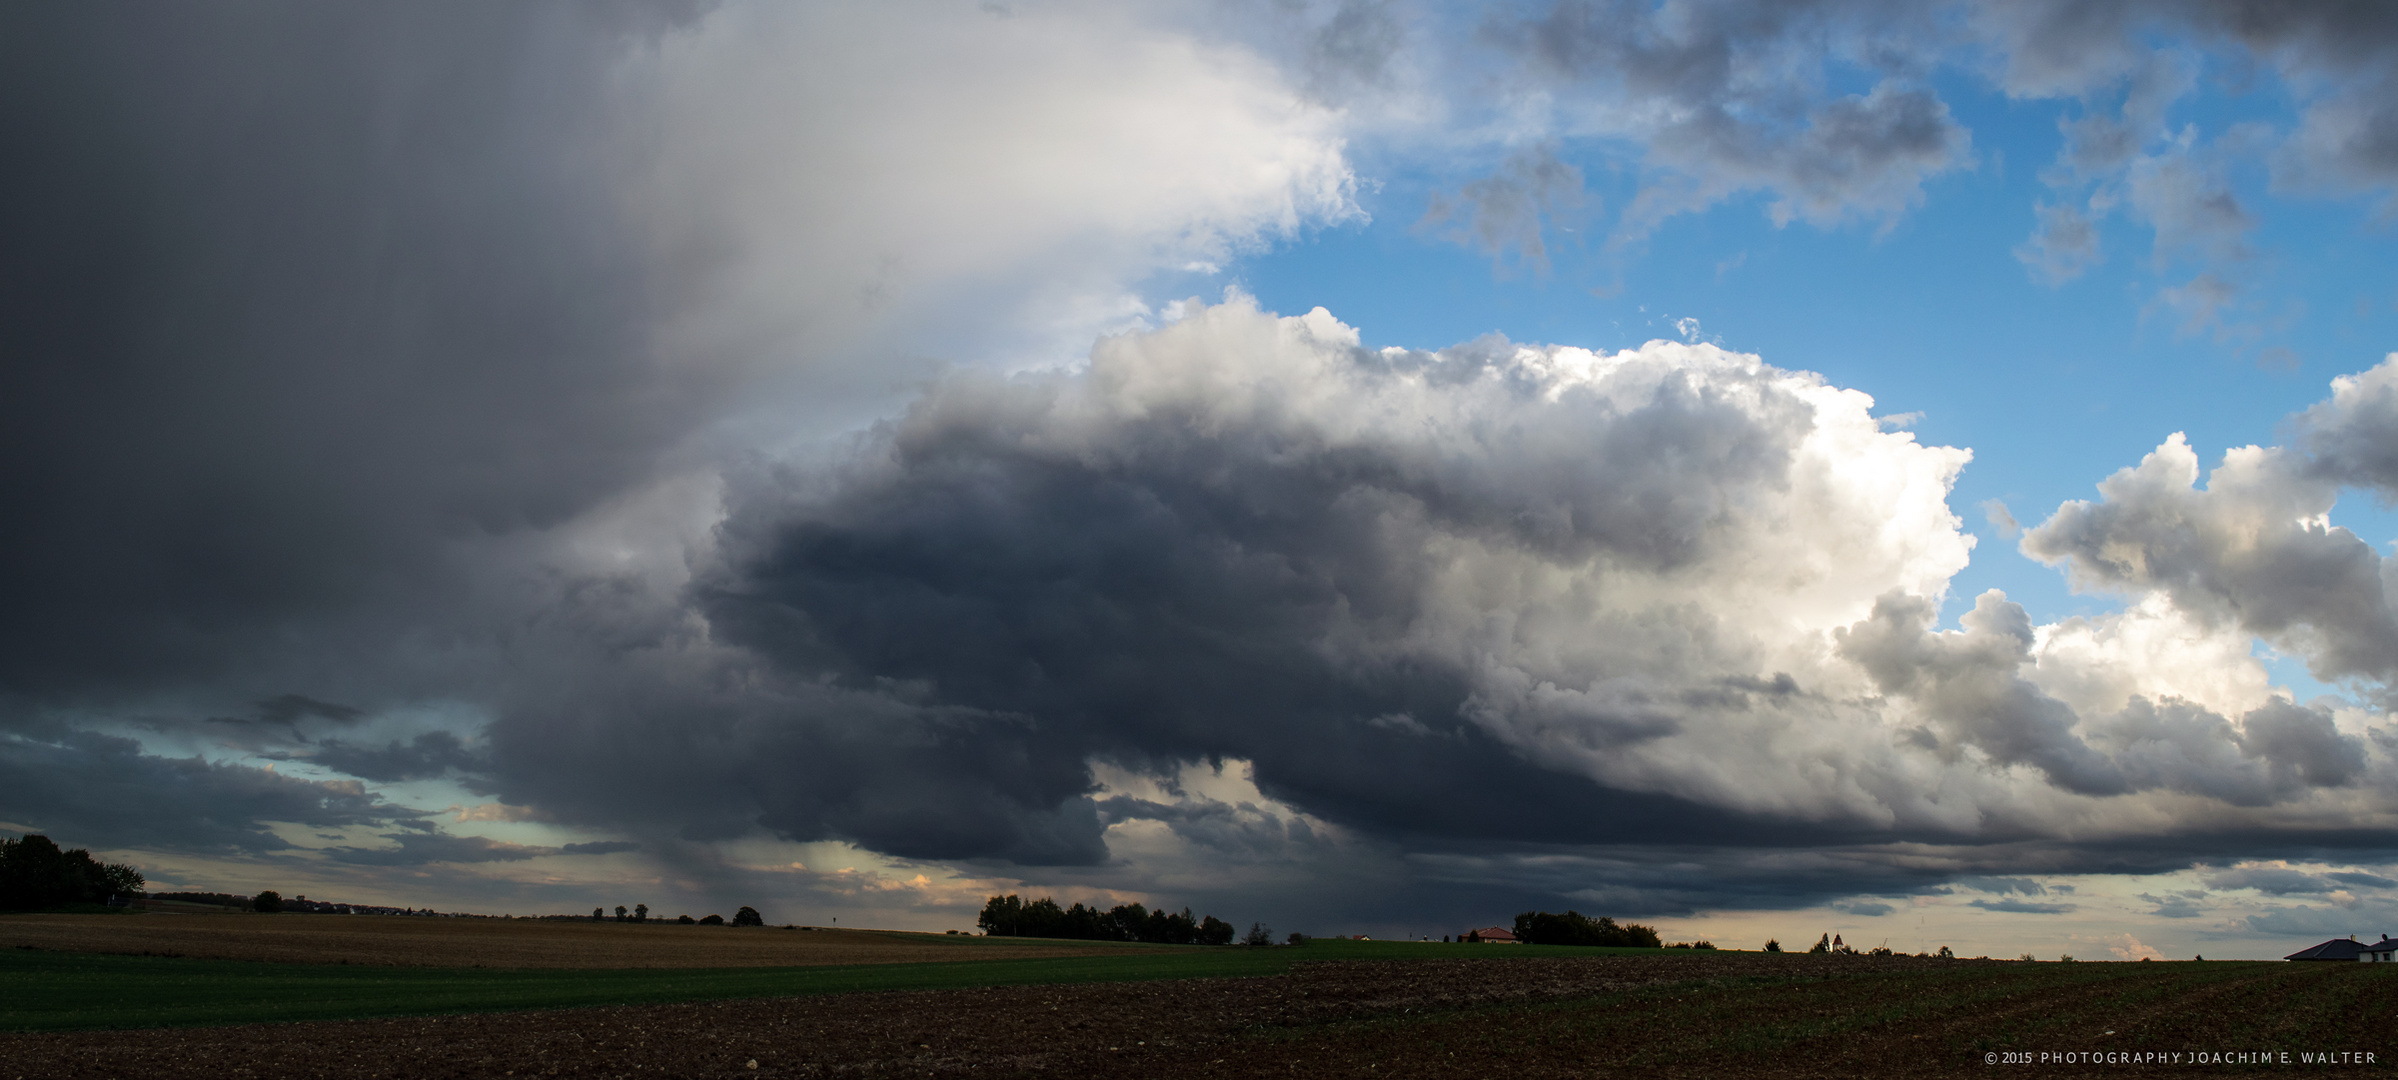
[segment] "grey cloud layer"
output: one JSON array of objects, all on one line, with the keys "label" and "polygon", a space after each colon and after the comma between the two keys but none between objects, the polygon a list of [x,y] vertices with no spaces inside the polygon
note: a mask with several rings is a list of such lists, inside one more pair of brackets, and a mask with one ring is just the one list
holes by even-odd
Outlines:
[{"label": "grey cloud layer", "polygon": [[[1719,349],[1661,345],[1614,357],[1488,340],[1437,353],[1369,353],[1327,316],[1278,321],[1236,303],[1103,346],[1088,373],[943,377],[840,464],[735,465],[827,400],[896,400],[893,356],[941,352],[942,334],[1121,324],[1128,281],[1354,211],[1335,103],[1407,83],[1427,32],[1405,5],[1349,2],[1303,35],[1304,75],[1095,6],[939,19],[898,7],[513,5],[5,8],[0,21],[0,395],[0,817],[74,824],[74,841],[217,851],[279,850],[272,823],[391,830],[393,846],[329,849],[353,865],[496,863],[620,851],[626,840],[544,847],[451,836],[369,794],[67,730],[92,717],[385,783],[453,781],[660,849],[754,835],[844,839],[897,856],[1107,869],[1112,828],[1153,822],[1222,857],[1312,859],[1347,844],[1454,853],[1491,845],[1691,844],[1685,851],[2117,835],[2185,862],[2197,844],[2364,843],[2387,824],[2385,744],[2325,709],[2144,687],[2099,703],[2062,691],[2050,638],[1999,597],[1948,633],[1928,616],[1969,547],[1944,499],[1965,454],[1881,430],[1862,396]],[[1929,86],[1937,52],[1965,38],[2011,41],[1996,78],[2019,94],[2108,96],[2078,128],[2035,262],[2060,279],[2099,256],[2087,194],[2109,183],[2209,258],[2235,252],[2244,227],[2211,157],[2142,137],[2181,69],[2128,67],[2120,48],[2148,18],[2230,35],[2295,71],[2324,57],[2343,80],[2314,97],[2282,160],[2327,184],[2388,187],[2387,29],[2372,7],[2143,7],[2089,29],[2084,6],[1971,8],[1971,28],[1905,4],[1562,3],[1490,18],[1482,35],[1544,91],[1592,98],[1554,134],[1634,139],[1656,173],[1632,224],[1757,190],[1789,221],[1887,220],[1971,158],[1971,137]],[[2271,636],[2332,675],[2387,679],[2398,654],[2379,558],[2346,533],[2309,526],[2341,483],[2397,491],[2391,375],[2377,370],[2302,419],[2294,449],[2244,456],[2208,490],[2169,452],[2026,538],[2091,586],[2167,596],[2180,617]],[[1836,892],[1878,854],[1678,885],[1666,860],[1455,862],[1457,896],[1495,879],[1546,897],[1605,878],[1650,909]],[[1538,263],[1549,226],[1594,204],[1559,144],[1529,143],[1498,178],[1464,186],[1443,222],[1492,253]],[[1092,762],[1152,773],[1211,759],[1251,761],[1273,809],[1102,792]],[[372,730],[389,706],[464,700],[449,730]],[[1890,894],[1998,864],[1887,873]],[[1871,72],[1860,93],[1828,90],[1825,55]],[[1009,171],[1009,161],[1105,159],[1117,170]]]},{"label": "grey cloud layer", "polygon": [[263,823],[286,822],[320,828],[383,824],[409,814],[383,803],[355,781],[311,782],[248,767],[144,754],[133,740],[86,732],[0,737],[0,818],[38,828],[50,828],[80,844],[110,847],[150,847],[210,852],[273,851],[292,847]]},{"label": "grey cloud layer", "polygon": [[[1599,92],[1594,130],[1636,137],[1658,175],[1626,212],[1626,229],[1641,234],[1670,214],[1699,208],[1740,190],[1764,190],[1776,220],[1831,224],[1853,216],[1887,219],[1921,199],[1925,179],[1968,163],[1971,138],[1936,95],[1916,82],[1910,54],[1923,48],[1936,23],[1916,18],[1914,5],[1706,3],[1658,7],[1635,0],[1565,0],[1527,18],[1495,18],[1484,27],[1484,38],[1519,53],[1576,91],[1588,83],[1610,88]],[[1875,70],[1876,82],[1865,94],[1827,93],[1819,66],[1830,56],[1854,57]]]}]

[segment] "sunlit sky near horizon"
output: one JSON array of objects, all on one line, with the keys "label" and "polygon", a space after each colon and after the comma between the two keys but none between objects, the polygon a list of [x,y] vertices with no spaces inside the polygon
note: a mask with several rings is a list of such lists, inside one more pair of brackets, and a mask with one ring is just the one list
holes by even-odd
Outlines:
[{"label": "sunlit sky near horizon", "polygon": [[2362,3],[1533,2],[1465,7],[1382,0],[1208,2],[194,7],[0,9],[0,379],[0,832],[36,831],[144,868],[155,885],[523,914],[642,903],[671,916],[757,907],[772,921],[960,930],[999,891],[1183,908],[1305,933],[1437,936],[1569,906],[1735,947],[1846,940],[1969,955],[2275,957],[2332,936],[2398,933],[2398,510],[2398,13]]}]

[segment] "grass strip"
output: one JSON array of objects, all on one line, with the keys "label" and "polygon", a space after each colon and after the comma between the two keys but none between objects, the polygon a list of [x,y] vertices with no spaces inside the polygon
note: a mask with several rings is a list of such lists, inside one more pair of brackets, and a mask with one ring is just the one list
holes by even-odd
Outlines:
[{"label": "grass strip", "polygon": [[0,1031],[142,1028],[546,1009],[877,991],[1277,975],[1305,960],[1385,960],[1468,956],[1496,959],[1536,956],[1590,956],[1610,951],[1655,955],[1653,950],[1457,946],[1432,943],[1319,941],[1297,948],[1176,948],[1133,946],[1098,956],[770,968],[568,970],[412,968],[253,962],[0,949]]},{"label": "grass strip", "polygon": [[777,968],[567,970],[406,968],[291,964],[10,950],[0,954],[0,1032],[166,1027],[647,1004],[723,999],[1036,984],[1278,974],[1291,962],[1261,949],[1192,953]]}]

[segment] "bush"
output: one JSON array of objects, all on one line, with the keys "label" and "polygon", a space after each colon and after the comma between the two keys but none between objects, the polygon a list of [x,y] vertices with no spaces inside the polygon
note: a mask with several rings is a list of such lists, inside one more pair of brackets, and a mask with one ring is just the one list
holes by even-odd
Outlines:
[{"label": "bush", "polygon": [[700,920],[700,925],[717,926],[723,925],[725,921],[721,915],[712,914]]},{"label": "bush", "polygon": [[256,895],[252,902],[252,910],[261,913],[279,913],[282,909],[282,901],[280,895],[272,890],[265,890]]},{"label": "bush", "polygon": [[763,926],[764,922],[761,916],[755,909],[748,906],[742,906],[737,911],[732,921],[733,926]]},{"label": "bush", "polygon": [[1562,915],[1543,912],[1527,912],[1517,915],[1514,932],[1518,940],[1528,944],[1660,948],[1663,942],[1654,928],[1637,924],[1618,924],[1609,916],[1593,920],[1570,910]]},{"label": "bush", "polygon": [[1270,946],[1272,942],[1272,931],[1263,924],[1253,922],[1252,926],[1243,939],[1243,945],[1258,947]]},{"label": "bush", "polygon": [[678,917],[676,921],[681,925],[693,925],[697,922],[691,917],[686,914]]},{"label": "bush", "polygon": [[1298,946],[1305,945],[1308,939],[1305,935],[1299,932],[1293,932],[1288,935],[1286,944],[1293,946]]},{"label": "bush", "polygon": [[1778,939],[1770,939],[1764,946],[1764,951],[1771,953],[1779,953],[1783,951],[1782,947]]}]

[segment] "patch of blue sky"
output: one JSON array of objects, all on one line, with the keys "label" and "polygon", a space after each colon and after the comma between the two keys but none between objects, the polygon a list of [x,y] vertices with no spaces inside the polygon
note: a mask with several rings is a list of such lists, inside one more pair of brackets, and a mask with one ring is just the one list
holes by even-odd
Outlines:
[{"label": "patch of blue sky", "polygon": [[[1917,414],[1910,427],[1923,442],[1969,447],[1976,455],[1957,482],[1950,504],[1980,540],[1972,566],[1954,579],[1945,616],[1953,620],[1986,588],[2002,588],[2041,621],[2119,609],[2116,597],[2073,594],[2059,573],[2023,556],[1980,507],[1993,499],[2030,527],[2068,500],[2097,498],[2097,482],[2184,431],[2209,467],[2231,446],[2275,443],[2286,416],[2326,396],[2328,378],[2378,363],[2398,326],[2398,281],[2386,256],[2387,228],[2360,226],[2360,201],[2333,193],[2276,198],[2262,162],[2239,163],[2227,176],[2254,226],[2228,263],[2157,241],[2156,229],[2121,206],[2097,220],[2101,258],[2080,276],[2055,285],[2036,279],[2015,253],[2034,229],[2036,205],[2074,199],[2088,188],[2058,189],[2042,178],[2061,148],[2058,119],[2083,113],[2075,102],[2010,99],[1985,82],[1952,72],[1937,88],[1975,140],[1972,164],[1928,179],[1923,201],[1892,220],[1857,219],[1832,227],[1769,220],[1770,195],[1753,191],[1667,220],[1646,238],[1621,243],[1614,223],[1641,183],[1639,166],[1606,140],[1567,141],[1554,149],[1587,180],[1582,215],[1558,214],[1544,223],[1545,263],[1469,247],[1424,216],[1435,190],[1454,190],[1489,162],[1460,163],[1454,177],[1412,172],[1366,173],[1368,222],[1332,227],[1234,262],[1228,274],[1270,309],[1294,314],[1320,305],[1361,331],[1368,345],[1436,348],[1495,332],[1516,340],[1616,349],[1696,330],[1708,340],[1872,394],[1882,415]],[[2167,119],[2214,140],[2237,124],[2289,113],[2278,84],[2232,95],[2211,75]],[[2214,324],[2194,325],[2165,299],[2167,291],[2211,271],[2239,290]],[[2398,537],[2398,519],[2352,508],[2348,500],[2335,519],[2373,523],[2359,534]]]}]

